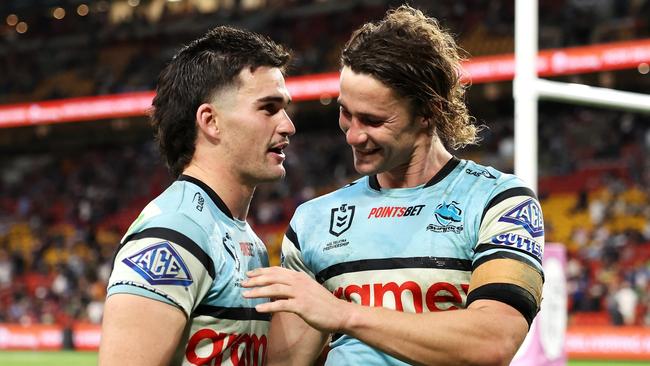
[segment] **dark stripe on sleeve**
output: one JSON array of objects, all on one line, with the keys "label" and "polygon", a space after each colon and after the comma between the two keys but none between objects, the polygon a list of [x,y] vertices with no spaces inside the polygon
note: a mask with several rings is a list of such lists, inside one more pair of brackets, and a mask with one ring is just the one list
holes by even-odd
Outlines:
[{"label": "dark stripe on sleeve", "polygon": [[483,211],[480,222],[482,223],[484,217],[489,209],[493,207],[499,203],[509,198],[517,196],[528,196],[537,199],[536,194],[530,189],[526,187],[516,187],[514,188],[508,189],[498,194],[493,198],[489,202]]},{"label": "dark stripe on sleeve", "polygon": [[301,250],[299,241],[297,235],[291,226],[289,225],[285,235],[293,244],[297,249],[299,251]]},{"label": "dark stripe on sleeve", "polygon": [[323,270],[316,275],[316,279],[320,284],[331,278],[342,274],[366,271],[377,270],[414,268],[425,268],[471,271],[471,261],[457,258],[435,257],[412,257],[408,258],[392,258],[380,259],[360,260],[335,264]]},{"label": "dark stripe on sleeve", "polygon": [[[497,249],[501,251],[505,250],[510,251],[515,251],[524,254],[528,257],[532,259],[541,265],[542,261],[537,257],[533,255],[529,252],[525,250],[511,246],[500,245],[484,243],[478,245],[475,249],[475,253],[479,253],[487,251],[491,249]],[[475,268],[478,265],[474,265]]]},{"label": "dark stripe on sleeve", "polygon": [[473,290],[468,294],[466,305],[468,306],[473,302],[480,299],[494,300],[502,302],[511,306],[520,312],[525,318],[530,328],[530,326],[539,309],[533,295],[526,290],[516,285],[503,283],[493,283],[484,285]]},{"label": "dark stripe on sleeve", "polygon": [[[163,297],[184,312],[184,308],[174,299],[165,293],[158,290],[154,287],[150,287],[143,284],[131,281],[118,281],[113,284],[109,286],[109,289],[119,285],[126,286],[131,286],[139,288],[150,292],[156,295]],[[121,292],[115,292],[118,293],[123,293]]]},{"label": "dark stripe on sleeve", "polygon": [[179,245],[191,253],[194,257],[198,259],[212,278],[216,277],[214,263],[212,260],[204,250],[190,238],[179,232],[168,228],[155,227],[153,228],[148,228],[140,232],[132,234],[125,238],[118,248],[113,259],[113,264],[114,264],[117,254],[125,244],[131,241],[140,239],[149,238],[161,239],[169,241]]},{"label": "dark stripe on sleeve", "polygon": [[223,307],[201,304],[192,312],[192,317],[203,315],[221,319],[240,320],[251,320],[270,321],[272,314],[256,312],[255,308],[233,307]]}]

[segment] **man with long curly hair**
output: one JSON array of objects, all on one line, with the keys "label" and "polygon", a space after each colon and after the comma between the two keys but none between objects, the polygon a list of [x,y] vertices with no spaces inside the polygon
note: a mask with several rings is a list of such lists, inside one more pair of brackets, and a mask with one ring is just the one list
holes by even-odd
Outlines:
[{"label": "man with long curly hair", "polygon": [[355,168],[363,177],[334,192],[300,205],[292,219],[283,243],[283,267],[257,269],[249,273],[247,297],[266,297],[276,300],[256,306],[257,311],[273,313],[268,358],[270,365],[308,365],[320,354],[327,339],[331,339],[326,365],[507,365],[523,341],[540,304],[543,279],[542,262],[544,231],[542,215],[537,197],[518,177],[453,156],[447,149],[477,143],[477,130],[464,102],[465,85],[461,81],[460,52],[452,37],[432,18],[406,5],[391,11],[379,23],[368,23],[353,33],[342,52],[339,125],[353,153]]}]

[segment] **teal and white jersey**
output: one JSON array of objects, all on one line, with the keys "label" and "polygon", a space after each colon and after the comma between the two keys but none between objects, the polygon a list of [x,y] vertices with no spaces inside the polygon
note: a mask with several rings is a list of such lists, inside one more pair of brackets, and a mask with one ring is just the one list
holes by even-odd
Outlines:
[{"label": "teal and white jersey", "polygon": [[256,312],[254,306],[269,299],[244,299],[240,282],[245,279],[245,273],[255,268],[268,266],[268,255],[264,245],[246,222],[235,219],[219,196],[204,183],[192,177],[183,175],[158,197],[148,204],[126,233],[116,254],[113,271],[108,284],[108,296],[120,293],[135,294],[168,303],[181,309],[187,317],[187,325],[172,361],[171,365],[264,365],[270,316]]},{"label": "teal and white jersey", "polygon": [[[476,293],[476,298],[518,298],[510,304],[519,309],[520,303],[533,304],[532,318],[537,311],[538,299],[499,277],[497,283],[481,278],[487,285],[472,292],[475,283],[472,274],[477,267],[494,260],[507,260],[541,277],[544,234],[542,213],[536,195],[516,177],[470,161],[453,158],[428,183],[414,188],[380,189],[376,176],[366,176],[336,191],[302,204],[294,214],[282,245],[283,266],[308,273],[337,297],[366,306],[379,306],[400,311],[417,313],[463,309],[473,300],[471,293]],[[334,366],[353,365],[405,365],[407,364],[375,349],[350,336],[337,334],[332,337],[326,365]]]}]

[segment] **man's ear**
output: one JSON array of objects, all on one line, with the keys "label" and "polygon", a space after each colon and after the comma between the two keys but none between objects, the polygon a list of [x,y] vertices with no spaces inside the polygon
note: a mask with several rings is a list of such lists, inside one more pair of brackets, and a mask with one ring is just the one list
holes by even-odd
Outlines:
[{"label": "man's ear", "polygon": [[217,110],[215,106],[209,103],[202,103],[198,108],[196,114],[196,121],[198,129],[210,139],[218,139],[219,135],[219,122]]},{"label": "man's ear", "polygon": [[420,128],[426,130],[429,135],[433,135],[435,128],[433,117],[428,117],[420,116],[418,117],[417,118],[417,124],[418,122]]}]

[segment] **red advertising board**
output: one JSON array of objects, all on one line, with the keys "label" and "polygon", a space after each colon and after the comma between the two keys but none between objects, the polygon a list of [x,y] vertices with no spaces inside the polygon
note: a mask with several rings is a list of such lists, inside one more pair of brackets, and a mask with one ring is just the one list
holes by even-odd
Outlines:
[{"label": "red advertising board", "polygon": [[0,350],[57,350],[62,348],[63,344],[63,333],[61,326],[49,325],[31,325],[27,326],[8,324],[0,324]]},{"label": "red advertising board", "polygon": [[[0,106],[0,127],[10,127],[78,121],[89,121],[110,118],[119,118],[144,115],[150,107],[154,94],[153,90],[143,92],[96,96]],[[650,39],[560,49],[540,51],[538,58],[538,72],[540,76],[551,76],[621,69],[635,68],[642,63],[650,63]],[[515,63],[513,54],[472,58],[463,65],[464,78],[475,84],[489,82],[510,80],[514,77]],[[294,101],[315,100],[322,98],[332,98],[338,96],[338,72],[287,78],[287,86]]]},{"label": "red advertising board", "polygon": [[[565,348],[569,359],[600,360],[641,360],[650,361],[650,328],[646,327],[582,326],[570,326],[565,337]],[[59,350],[63,348],[63,328],[55,325],[35,325],[25,326],[10,324],[0,324],[0,350]],[[96,351],[99,347],[101,332],[100,325],[79,323],[73,326],[72,338],[75,349],[80,350]]]},{"label": "red advertising board", "polygon": [[101,329],[100,325],[84,323],[78,323],[73,326],[73,342],[75,349],[80,350],[97,350],[99,347],[101,335]]},{"label": "red advertising board", "polygon": [[617,360],[621,359],[630,360],[641,360],[650,361],[650,328],[646,327],[617,327],[605,326],[601,327],[587,326],[582,327],[571,327],[567,333],[565,344],[570,359],[609,360]]}]

